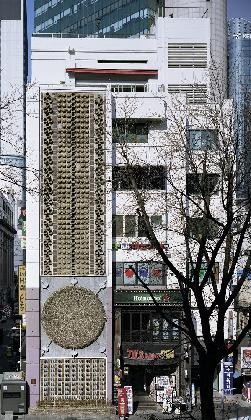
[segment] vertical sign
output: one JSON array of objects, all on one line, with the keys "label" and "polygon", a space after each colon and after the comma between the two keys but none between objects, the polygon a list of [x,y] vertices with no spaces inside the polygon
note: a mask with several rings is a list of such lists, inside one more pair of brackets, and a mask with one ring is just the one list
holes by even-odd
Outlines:
[{"label": "vertical sign", "polygon": [[19,288],[19,315],[24,315],[26,312],[26,267],[22,265],[23,266],[19,266],[18,270]]},{"label": "vertical sign", "polygon": [[127,396],[127,402],[128,414],[131,415],[133,414],[133,391],[132,386],[124,386],[125,390],[126,388]]},{"label": "vertical sign", "polygon": [[223,367],[224,383],[224,395],[233,394],[233,365],[224,363]]}]

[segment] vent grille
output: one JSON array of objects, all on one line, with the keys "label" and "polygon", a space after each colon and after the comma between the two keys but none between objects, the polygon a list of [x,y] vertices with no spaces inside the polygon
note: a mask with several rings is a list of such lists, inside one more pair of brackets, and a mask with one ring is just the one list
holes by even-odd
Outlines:
[{"label": "vent grille", "polygon": [[171,94],[186,94],[187,103],[192,104],[205,104],[207,101],[207,85],[202,84],[190,85],[185,85],[171,84],[169,85],[168,86],[168,92]]},{"label": "vent grille", "polygon": [[181,44],[179,43],[168,43],[168,68],[207,68],[207,43],[198,43],[194,44],[186,43]]},{"label": "vent grille", "polygon": [[103,95],[94,93],[44,93],[41,99],[41,169],[42,173],[41,190],[41,275],[105,275],[105,165],[105,103]]}]

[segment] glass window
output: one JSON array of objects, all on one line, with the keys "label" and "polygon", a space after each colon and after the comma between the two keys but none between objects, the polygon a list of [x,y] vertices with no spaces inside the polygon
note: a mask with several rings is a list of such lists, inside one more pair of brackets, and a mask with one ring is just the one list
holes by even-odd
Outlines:
[{"label": "glass window", "polygon": [[154,285],[162,285],[163,283],[163,267],[164,267],[162,263],[152,262],[154,263],[150,263],[150,269],[149,284]]},{"label": "glass window", "polygon": [[190,195],[203,195],[201,196],[216,194],[218,193],[219,185],[219,175],[217,174],[191,174],[191,173],[186,175],[186,184],[187,194]]},{"label": "glass window", "polygon": [[125,236],[128,237],[135,237],[136,235],[136,216],[134,215],[125,215]]},{"label": "glass window", "polygon": [[131,333],[132,341],[134,342],[138,342],[140,338],[140,312],[138,313],[132,313],[132,335]]},{"label": "glass window", "polygon": [[189,129],[188,134],[189,145],[192,150],[212,150],[216,148],[217,146],[217,134],[216,130],[190,130]]},{"label": "glass window", "polygon": [[166,272],[164,263],[158,262],[130,262],[126,263],[118,262],[114,263],[113,276],[115,276],[115,282],[117,286],[122,285],[141,285],[141,281],[136,278],[132,269],[129,269],[131,265],[138,275],[145,284],[152,285],[161,285],[165,284]]},{"label": "glass window", "polygon": [[[136,283],[136,278],[135,274],[133,270],[134,269],[136,272],[136,264],[134,263],[124,263],[124,285],[135,285]],[[132,268],[130,267],[133,267],[133,269]]]},{"label": "glass window", "polygon": [[130,313],[126,312],[122,312],[121,325],[123,339],[126,341],[130,341]]},{"label": "glass window", "polygon": [[116,263],[115,266],[115,273],[116,285],[123,285],[123,272],[124,266],[123,268],[123,263]]},{"label": "glass window", "polygon": [[203,218],[195,217],[194,218],[190,217],[187,220],[187,224],[189,236],[194,239],[198,241],[200,241],[202,237],[203,236],[207,236],[208,241],[209,240],[213,240],[217,238],[219,234],[219,228],[217,224],[211,220],[204,220]]},{"label": "glass window", "polygon": [[141,320],[141,342],[144,342],[151,341],[151,323],[150,318],[151,320],[150,313],[142,313]]},{"label": "glass window", "polygon": [[141,279],[147,284],[149,284],[149,263],[138,263],[138,274]]},{"label": "glass window", "polygon": [[132,171],[134,180],[138,189],[153,190],[165,190],[165,166],[149,166],[147,167],[133,166],[130,168],[120,167],[118,166],[113,168],[113,190],[133,190],[128,174],[129,169]]},{"label": "glass window", "polygon": [[155,215],[151,216],[151,223],[153,227],[161,226],[162,224],[162,216],[160,215]]},{"label": "glass window", "polygon": [[154,316],[152,320],[152,327],[153,337],[153,341],[160,341],[160,333],[161,329],[160,320],[159,318]]},{"label": "glass window", "polygon": [[123,234],[123,216],[121,215],[113,215],[112,220],[112,233],[113,237],[117,237],[121,236],[122,238]]}]

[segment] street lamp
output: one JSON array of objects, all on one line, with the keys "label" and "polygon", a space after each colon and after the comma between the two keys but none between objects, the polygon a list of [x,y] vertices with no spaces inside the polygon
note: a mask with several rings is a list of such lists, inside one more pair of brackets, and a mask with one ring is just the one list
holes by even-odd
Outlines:
[{"label": "street lamp", "polygon": [[22,324],[21,319],[19,323],[19,328],[14,326],[14,327],[10,328],[14,331],[17,330],[19,330],[19,358],[20,372],[21,370],[21,358],[22,342]]}]

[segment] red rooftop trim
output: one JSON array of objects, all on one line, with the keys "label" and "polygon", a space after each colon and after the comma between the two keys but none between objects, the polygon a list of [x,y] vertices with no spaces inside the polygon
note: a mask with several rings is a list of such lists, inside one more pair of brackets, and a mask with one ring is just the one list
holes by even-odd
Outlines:
[{"label": "red rooftop trim", "polygon": [[144,75],[156,75],[158,74],[158,70],[145,70],[125,69],[98,69],[78,68],[66,68],[66,72],[69,73],[86,73],[105,74],[132,74],[137,75],[135,74]]}]

